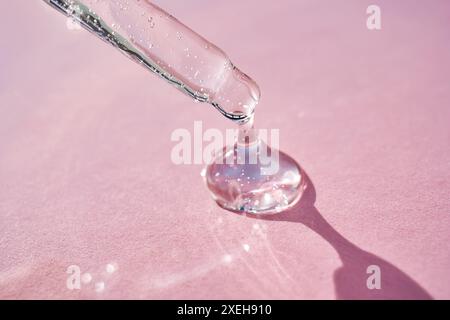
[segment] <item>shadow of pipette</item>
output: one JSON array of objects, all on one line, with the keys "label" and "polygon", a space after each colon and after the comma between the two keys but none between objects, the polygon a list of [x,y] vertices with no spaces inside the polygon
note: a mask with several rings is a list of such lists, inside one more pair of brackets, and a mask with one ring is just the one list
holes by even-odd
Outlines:
[{"label": "shadow of pipette", "polygon": [[[339,299],[432,299],[432,297],[416,282],[410,277],[398,268],[381,258],[356,246],[334,229],[323,217],[314,205],[316,198],[316,194],[314,186],[309,178],[305,175],[307,186],[301,199],[294,207],[286,211],[273,215],[263,215],[259,216],[246,214],[246,216],[251,218],[275,221],[285,221],[303,224],[318,234],[330,244],[337,252],[342,262],[342,266],[334,272],[334,278],[336,298]],[[371,290],[367,284],[367,280],[371,275],[368,271],[368,266],[379,266],[381,289],[373,288]]]}]

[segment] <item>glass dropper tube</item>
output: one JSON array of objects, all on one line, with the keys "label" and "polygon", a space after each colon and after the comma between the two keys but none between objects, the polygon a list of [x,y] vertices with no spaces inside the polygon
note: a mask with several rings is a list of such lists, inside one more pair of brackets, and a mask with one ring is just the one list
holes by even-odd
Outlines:
[{"label": "glass dropper tube", "polygon": [[172,16],[157,6],[146,0],[43,0],[59,11],[77,21],[85,28],[118,49],[127,56],[158,75],[197,101],[210,103],[226,117],[237,122],[244,123],[248,121],[253,114],[260,97],[260,92],[256,83],[249,77],[234,66],[226,54],[219,48],[199,35]]}]

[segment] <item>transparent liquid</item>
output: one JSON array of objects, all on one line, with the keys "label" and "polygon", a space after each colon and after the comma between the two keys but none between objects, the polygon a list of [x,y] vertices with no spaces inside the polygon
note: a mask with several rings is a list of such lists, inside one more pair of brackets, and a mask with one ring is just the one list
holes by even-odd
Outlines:
[{"label": "transparent liquid", "polygon": [[[260,97],[260,89],[253,80],[233,65],[229,58],[222,50],[199,35],[160,8],[145,0],[43,0],[64,14],[74,19],[89,31],[119,50],[129,58],[142,65],[197,101],[209,103],[226,117],[236,122],[240,127],[239,137],[233,147],[224,149],[217,157],[220,161],[213,161],[206,169],[205,181],[213,197],[220,206],[229,210],[253,213],[273,213],[282,211],[296,203],[304,190],[304,179],[300,168],[293,159],[279,151],[278,165],[279,170],[271,175],[263,174],[260,150],[266,146],[257,136],[253,128],[253,114]],[[236,155],[256,156],[256,163],[241,163]]]},{"label": "transparent liquid", "polygon": [[[292,158],[278,150],[271,149],[258,137],[257,133],[253,128],[253,118],[245,124],[240,125],[238,137],[232,148],[225,148],[217,156],[215,160],[208,165],[204,176],[206,184],[216,202],[222,207],[231,211],[258,214],[269,214],[281,212],[295,205],[300,198],[306,186],[304,175],[300,167]],[[266,154],[270,155],[278,151],[278,157],[268,157],[277,162],[277,170],[269,174],[263,170],[268,167]],[[256,159],[253,163],[248,159]]]}]

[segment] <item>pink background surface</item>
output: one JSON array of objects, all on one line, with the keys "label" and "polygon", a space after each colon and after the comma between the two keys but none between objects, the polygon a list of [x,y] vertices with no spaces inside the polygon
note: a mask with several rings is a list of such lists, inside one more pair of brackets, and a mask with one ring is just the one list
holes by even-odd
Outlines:
[{"label": "pink background surface", "polygon": [[[68,31],[64,17],[39,1],[20,0],[0,2],[2,35],[0,60],[0,298],[238,298],[310,299],[381,298],[450,298],[450,196],[450,40],[450,1],[374,1],[382,10],[382,31],[369,31],[366,27],[366,8],[373,1],[205,1],[157,1],[158,4],[226,51],[234,62],[258,82],[262,91],[256,125],[262,128],[280,128],[282,150],[294,157],[308,173],[311,183],[302,202],[291,211],[269,219],[256,219],[233,214],[219,208],[211,199],[200,177],[201,166],[175,166],[170,159],[170,135],[176,128],[192,129],[194,120],[202,120],[205,128],[225,128],[233,126],[207,104],[197,104],[84,31]],[[74,292],[66,289],[67,266],[77,265],[93,279]],[[366,289],[366,267],[374,264],[381,267],[382,291]]]}]

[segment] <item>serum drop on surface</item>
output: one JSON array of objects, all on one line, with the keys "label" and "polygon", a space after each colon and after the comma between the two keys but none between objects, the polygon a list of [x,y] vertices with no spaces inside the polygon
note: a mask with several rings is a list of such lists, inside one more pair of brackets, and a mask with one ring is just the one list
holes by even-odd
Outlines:
[{"label": "serum drop on surface", "polygon": [[248,122],[240,125],[238,135],[234,145],[224,148],[208,166],[204,177],[206,185],[219,206],[231,211],[255,214],[271,214],[283,211],[295,205],[301,197],[306,186],[304,174],[298,164],[290,157],[279,150],[271,149],[257,134],[253,127],[253,115]]},{"label": "serum drop on surface", "polygon": [[206,184],[216,202],[222,207],[229,210],[257,214],[277,213],[291,207],[301,198],[305,185],[305,179],[300,168],[292,158],[277,150],[271,150],[258,136],[253,128],[253,115],[260,96],[259,88],[253,80],[233,65],[229,58],[222,50],[199,35],[159,7],[146,0],[43,0],[60,12],[76,21],[83,27],[117,49],[129,58],[143,66],[197,101],[209,103],[225,116],[239,125],[239,133],[236,142],[219,153],[214,161],[207,167],[205,177]]}]

